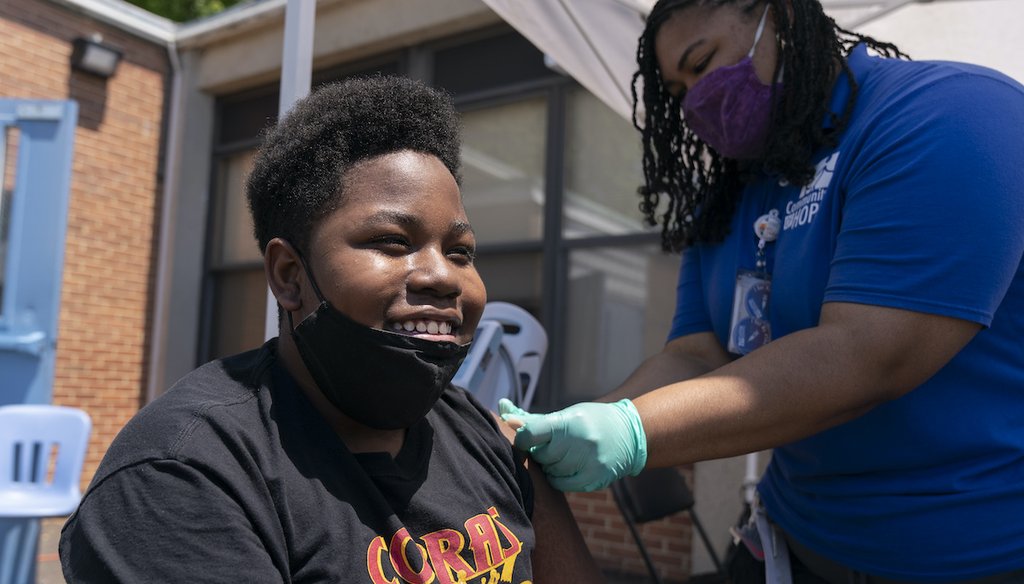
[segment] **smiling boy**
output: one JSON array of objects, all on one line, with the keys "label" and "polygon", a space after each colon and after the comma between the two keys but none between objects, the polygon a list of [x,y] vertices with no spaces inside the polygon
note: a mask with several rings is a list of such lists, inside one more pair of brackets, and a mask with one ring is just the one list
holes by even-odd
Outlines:
[{"label": "smiling boy", "polygon": [[68,582],[366,582],[377,583],[592,582],[601,580],[564,500],[516,454],[492,415],[449,383],[465,355],[486,301],[485,288],[474,266],[475,241],[459,192],[459,137],[457,116],[447,95],[402,77],[372,77],[326,86],[299,103],[265,138],[246,188],[269,285],[278,302],[280,335],[259,349],[201,366],[140,412],[113,442],[80,506],[63,529],[59,553]]}]

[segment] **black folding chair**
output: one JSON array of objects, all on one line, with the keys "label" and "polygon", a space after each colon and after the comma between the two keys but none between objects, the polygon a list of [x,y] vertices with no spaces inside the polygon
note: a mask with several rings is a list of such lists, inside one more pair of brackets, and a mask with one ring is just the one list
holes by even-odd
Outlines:
[{"label": "black folding chair", "polygon": [[694,497],[683,476],[674,468],[646,469],[635,477],[626,477],[615,482],[611,486],[613,496],[635,541],[654,582],[660,584],[662,580],[652,561],[638,530],[638,525],[685,511],[689,514],[691,521],[716,568],[715,575],[725,581],[725,570],[703,526],[694,512]]}]

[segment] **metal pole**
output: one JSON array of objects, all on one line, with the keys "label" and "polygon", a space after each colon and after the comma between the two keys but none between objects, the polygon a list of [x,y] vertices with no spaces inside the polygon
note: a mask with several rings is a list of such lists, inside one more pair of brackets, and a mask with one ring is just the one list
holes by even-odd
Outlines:
[{"label": "metal pole", "polygon": [[[311,79],[316,0],[288,0],[286,7],[280,89],[278,120],[282,119],[294,103],[307,95],[311,87]],[[265,340],[278,335],[277,302],[268,286],[265,319]]]}]

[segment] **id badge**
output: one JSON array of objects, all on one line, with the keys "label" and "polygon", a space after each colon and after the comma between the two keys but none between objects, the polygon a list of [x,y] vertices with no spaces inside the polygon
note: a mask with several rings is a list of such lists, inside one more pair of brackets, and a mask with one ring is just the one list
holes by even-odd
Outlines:
[{"label": "id badge", "polygon": [[769,319],[770,277],[767,273],[741,270],[737,273],[730,329],[728,351],[735,354],[744,355],[762,346],[771,340],[771,331]]}]

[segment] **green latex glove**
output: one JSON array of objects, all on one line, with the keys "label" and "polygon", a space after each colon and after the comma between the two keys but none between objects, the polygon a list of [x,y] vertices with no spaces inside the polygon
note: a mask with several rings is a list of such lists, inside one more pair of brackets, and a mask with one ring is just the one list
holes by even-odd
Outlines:
[{"label": "green latex glove", "polygon": [[638,412],[630,400],[626,399],[613,403],[580,403],[550,414],[532,414],[519,408],[506,398],[499,401],[500,414],[504,421],[523,424],[516,430],[515,447],[530,453],[533,459],[542,466],[552,486],[562,491],[594,491],[605,487],[615,480],[626,475],[636,475],[645,467],[647,457],[646,438]]}]

